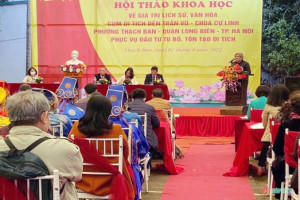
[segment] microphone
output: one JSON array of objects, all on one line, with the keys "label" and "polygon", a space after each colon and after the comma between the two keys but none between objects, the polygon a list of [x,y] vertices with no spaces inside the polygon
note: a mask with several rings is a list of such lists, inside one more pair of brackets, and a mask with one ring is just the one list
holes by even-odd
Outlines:
[{"label": "microphone", "polygon": [[234,63],[235,61],[235,59],[233,59],[228,62],[229,63]]}]

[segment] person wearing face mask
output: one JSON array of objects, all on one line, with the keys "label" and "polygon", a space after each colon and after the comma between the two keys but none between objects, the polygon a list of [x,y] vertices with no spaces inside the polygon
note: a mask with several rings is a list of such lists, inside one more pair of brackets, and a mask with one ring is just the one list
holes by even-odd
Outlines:
[{"label": "person wearing face mask", "polygon": [[26,76],[23,80],[23,83],[37,83],[37,81],[40,77],[38,76],[37,71],[35,68],[31,67],[32,68],[29,68]]},{"label": "person wearing face mask", "polygon": [[[49,138],[30,151],[39,157],[44,162],[48,169],[50,174],[53,174],[53,170],[59,170],[60,188],[61,193],[60,195],[60,199],[68,199],[73,200],[78,199],[76,189],[72,183],[82,179],[83,161],[79,148],[71,142],[65,138],[63,139],[57,138],[47,133],[50,125],[49,115],[50,107],[49,102],[45,96],[41,93],[32,91],[24,91],[15,94],[9,97],[6,102],[7,112],[11,122],[11,128],[8,136],[10,140],[17,149],[20,150],[24,149],[39,139],[46,137]],[[9,149],[4,140],[0,140],[0,151],[8,151]]]}]

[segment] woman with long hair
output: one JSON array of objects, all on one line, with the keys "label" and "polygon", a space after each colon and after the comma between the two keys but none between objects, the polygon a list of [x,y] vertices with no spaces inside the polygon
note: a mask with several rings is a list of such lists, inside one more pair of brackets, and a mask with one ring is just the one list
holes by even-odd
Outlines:
[{"label": "woman with long hair", "polygon": [[[111,102],[104,96],[100,94],[96,93],[92,94],[87,104],[85,115],[77,122],[73,126],[72,130],[70,132],[68,137],[71,138],[71,134],[75,137],[86,138],[118,138],[121,134],[123,137],[123,174],[125,178],[130,186],[130,191],[128,191],[129,199],[134,199],[134,192],[133,187],[130,176],[126,167],[125,161],[128,160],[129,153],[128,144],[127,138],[120,125],[111,123],[108,118],[109,118],[112,108]],[[81,190],[85,192],[101,196],[109,195],[110,188],[112,181],[112,176],[101,176],[85,175],[82,176],[82,180],[76,183],[76,187]],[[118,152],[118,144],[114,142],[113,148],[114,152]],[[111,162],[116,162],[118,158],[115,157],[107,159]],[[98,152],[102,154],[101,148],[103,150],[103,144],[99,143],[99,148]],[[93,167],[87,168],[94,171]]]},{"label": "woman with long hair", "polygon": [[[282,108],[280,112],[281,118],[281,124],[279,128],[274,142],[273,149],[274,152],[276,157],[282,156],[283,158],[284,154],[285,130],[287,128],[291,131],[300,131],[300,91],[290,96],[290,103],[288,103]],[[280,188],[281,186],[281,182],[285,180],[285,170],[283,165],[281,169],[276,169],[277,173],[273,173],[276,188]],[[275,194],[275,196],[278,200],[281,194]],[[297,152],[298,148],[298,144],[296,147],[295,152]],[[290,168],[290,172],[291,172],[295,169]],[[295,142],[297,143],[299,138]],[[298,157],[296,154],[296,158],[298,159]]]},{"label": "woman with long hair", "polygon": [[125,80],[130,81],[130,84],[134,84],[134,85],[138,84],[138,82],[134,74],[133,68],[131,67],[130,67],[126,69],[125,73],[126,74],[122,76],[117,82],[117,84],[123,84]]},{"label": "woman with long hair", "polygon": [[263,144],[263,145],[260,156],[259,155],[258,170],[257,175],[260,176],[264,174],[266,174],[265,165],[266,167],[266,158],[268,149],[270,145],[271,139],[270,127],[269,122],[269,117],[271,116],[275,117],[279,112],[280,109],[284,106],[286,102],[289,98],[289,91],[287,87],[282,84],[274,85],[270,93],[265,107],[262,116],[262,123],[265,129],[264,135],[263,135],[261,140]]}]

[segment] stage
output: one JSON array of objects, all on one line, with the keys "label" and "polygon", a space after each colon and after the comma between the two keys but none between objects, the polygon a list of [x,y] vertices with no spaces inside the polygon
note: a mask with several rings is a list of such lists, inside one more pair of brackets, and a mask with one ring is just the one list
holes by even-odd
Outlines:
[{"label": "stage", "polygon": [[[173,113],[179,115],[179,117],[176,117],[176,132],[177,136],[192,136],[213,137],[234,137],[235,120],[241,116],[220,115],[220,107],[196,107],[200,105],[198,104],[193,107],[173,107]],[[179,105],[184,106],[184,104]]]}]

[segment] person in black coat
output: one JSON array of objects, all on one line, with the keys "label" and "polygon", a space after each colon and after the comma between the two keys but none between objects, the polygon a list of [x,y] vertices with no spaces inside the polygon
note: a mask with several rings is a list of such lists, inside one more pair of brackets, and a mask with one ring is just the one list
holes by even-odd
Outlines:
[{"label": "person in black coat", "polygon": [[96,74],[94,80],[96,82],[97,82],[101,79],[105,79],[104,78],[108,81],[108,84],[111,84],[111,79],[110,75],[105,73],[105,67],[101,67],[99,71],[101,73]]},{"label": "person in black coat", "polygon": [[243,70],[243,72],[246,72],[248,76],[250,73],[251,75],[251,69],[249,63],[243,60],[243,54],[241,53],[236,53],[233,60],[230,61],[230,62],[232,66],[236,64],[240,64],[239,65]]},{"label": "person in black coat", "polygon": [[158,128],[160,125],[160,121],[155,111],[154,107],[145,103],[146,96],[146,92],[142,89],[138,88],[132,92],[132,97],[133,101],[129,102],[128,105],[130,112],[137,113],[140,115],[145,115],[143,114],[147,113],[147,140],[151,148],[151,149],[156,150],[158,149],[158,140],[156,135],[153,130],[153,128]]},{"label": "person in black coat", "polygon": [[164,82],[163,76],[162,74],[158,74],[158,67],[154,66],[151,69],[151,74],[147,74],[145,78],[144,84],[146,85],[147,84],[153,84],[154,81],[158,81],[159,79],[159,84],[163,84]]},{"label": "person in black coat", "polygon": [[[282,108],[280,113],[282,114],[281,119],[281,124],[279,128],[274,142],[273,149],[274,152],[276,157],[280,156],[284,156],[284,155],[285,129],[287,128],[291,131],[300,131],[300,93],[295,95],[291,96],[291,103],[288,103]],[[281,186],[281,182],[284,181],[285,177],[285,172],[284,165],[283,168],[279,171],[282,173],[273,173],[276,188],[280,188]],[[280,194],[275,194],[275,198],[279,199],[280,198]],[[290,167],[290,172],[292,172],[296,169],[294,169]],[[296,146],[298,147],[297,142],[296,140]]]}]

